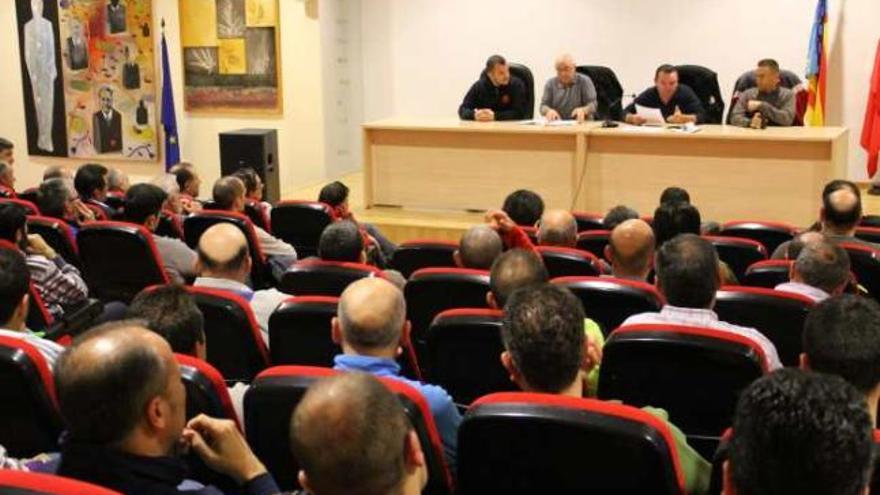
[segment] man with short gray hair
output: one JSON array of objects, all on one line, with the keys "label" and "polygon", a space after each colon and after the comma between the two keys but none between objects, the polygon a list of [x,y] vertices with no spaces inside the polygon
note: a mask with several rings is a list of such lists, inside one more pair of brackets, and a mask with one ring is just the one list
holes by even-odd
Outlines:
[{"label": "man with short gray hair", "polygon": [[808,297],[816,302],[821,302],[831,296],[841,294],[850,280],[850,261],[849,256],[845,249],[827,240],[822,240],[804,245],[791,269],[790,281],[776,286],[776,290],[798,294]]},{"label": "man with short gray hair", "polygon": [[578,73],[576,64],[572,56],[568,54],[558,56],[555,62],[556,77],[549,79],[545,85],[540,108],[540,113],[549,121],[572,119],[582,122],[591,118],[597,108],[597,94],[594,84],[588,76]]},{"label": "man with short gray hair", "polygon": [[501,254],[504,249],[503,241],[497,232],[487,225],[478,225],[470,228],[461,237],[458,249],[452,254],[457,267],[475,269],[488,270],[496,258]]},{"label": "man with short gray hair", "polygon": [[443,444],[445,456],[450,466],[454,469],[457,445],[457,432],[461,416],[448,393],[440,387],[401,377],[401,368],[396,359],[403,351],[402,346],[409,338],[411,326],[406,317],[406,305],[402,292],[390,282],[381,278],[365,278],[350,284],[340,297],[337,317],[332,320],[332,340],[341,346],[343,353],[334,357],[334,369],[345,371],[362,371],[381,377],[389,377],[403,382],[419,390],[425,398],[430,408]]}]

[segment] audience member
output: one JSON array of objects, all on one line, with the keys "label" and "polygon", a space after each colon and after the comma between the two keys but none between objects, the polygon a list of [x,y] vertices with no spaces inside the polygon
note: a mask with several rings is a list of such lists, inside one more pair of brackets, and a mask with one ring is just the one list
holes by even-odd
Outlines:
[{"label": "audience member", "polygon": [[[255,224],[253,227],[263,252],[269,259],[274,277],[279,280],[289,266],[297,260],[297,254],[293,246],[273,236]],[[228,176],[218,179],[213,188],[213,199],[218,209],[240,213],[244,212],[246,201],[244,184],[238,177]]]},{"label": "audience member", "polygon": [[128,176],[124,172],[117,168],[111,168],[108,172],[106,178],[108,190],[108,194],[114,194],[120,197],[123,197],[130,186],[129,180]]},{"label": "audience member", "polygon": [[424,454],[417,435],[398,400],[387,388],[369,374],[354,372],[324,379],[312,385],[292,415],[289,429],[291,449],[301,468],[298,475],[299,483],[309,493],[316,495],[354,494],[377,494],[419,495],[426,484],[428,477]]},{"label": "audience member", "polygon": [[746,337],[754,342],[762,348],[773,370],[782,366],[774,344],[757,329],[735,325],[720,321],[717,315],[712,309],[715,303],[715,295],[721,284],[721,277],[717,253],[709,242],[693,234],[682,234],[663,244],[656,254],[656,272],[658,288],[665,297],[666,303],[659,313],[650,312],[632,316],[625,321],[623,325],[662,323],[706,327]]},{"label": "audience member", "polygon": [[811,310],[805,324],[803,338],[803,352],[800,357],[801,368],[840,376],[863,394],[872,418],[872,424],[877,424],[877,410],[880,397],[880,306],[871,298],[845,294],[826,299]]},{"label": "audience member", "polygon": [[610,209],[603,218],[603,228],[610,231],[625,221],[639,218],[638,212],[627,206],[621,204]]},{"label": "audience member", "polygon": [[47,181],[51,179],[63,179],[68,180],[72,183],[74,178],[73,174],[68,168],[57,165],[53,165],[55,166],[50,166],[45,169],[43,175],[43,181]]},{"label": "audience member", "polygon": [[652,226],[654,231],[656,246],[659,248],[667,241],[672,239],[678,235],[687,233],[700,235],[701,231],[701,216],[699,210],[689,203],[676,201],[662,203],[655,211]]},{"label": "audience member", "polygon": [[[584,313],[579,301],[569,290],[549,284],[520,289],[514,293],[506,306],[502,335],[505,350],[501,356],[502,363],[510,374],[511,380],[523,390],[529,392],[563,395],[578,398],[584,397],[586,374],[602,360],[598,349],[585,336],[583,330]],[[667,422],[674,438],[682,471],[684,475],[687,493],[705,493],[712,466],[687,444],[684,434],[668,421],[668,414],[661,409],[645,408],[645,410]]]},{"label": "audience member", "polygon": [[534,227],[542,217],[545,207],[542,198],[536,193],[532,191],[522,189],[513,192],[507,196],[503,204],[502,209],[517,225],[525,227]]},{"label": "audience member", "polygon": [[19,206],[12,204],[0,204],[0,239],[10,242],[26,253],[26,260],[31,279],[44,303],[53,317],[60,318],[65,314],[65,307],[79,305],[88,299],[88,288],[78,269],[66,261],[37,234],[28,234],[26,211]]},{"label": "audience member", "polygon": [[251,272],[252,259],[249,254],[247,241],[240,229],[230,223],[219,223],[208,228],[199,239],[197,268],[198,276],[193,285],[197,287],[204,287],[223,290],[241,296],[249,302],[261,331],[264,341],[268,347],[269,318],[279,305],[290,296],[272,288],[264,290],[253,290],[246,284]]},{"label": "audience member", "polygon": [[821,240],[804,246],[801,250],[791,269],[789,282],[776,286],[776,290],[803,295],[817,302],[821,302],[829,297],[843,292],[851,280],[850,261],[848,254],[843,248],[827,240]]},{"label": "audience member", "polygon": [[729,461],[724,464],[724,495],[811,494],[867,495],[874,450],[870,418],[862,396],[842,379],[836,376],[785,369],[759,379],[741,393],[735,414]]},{"label": "audience member", "polygon": [[690,196],[687,190],[683,188],[675,186],[670,186],[663,190],[660,197],[659,204],[661,205],[669,203],[685,203],[690,204]]},{"label": "audience member", "polygon": [[15,190],[15,184],[16,180],[14,166],[10,163],[0,161],[0,198],[17,198],[17,194]]},{"label": "audience member", "polygon": [[610,261],[613,277],[645,282],[653,267],[655,244],[655,238],[652,228],[647,223],[640,219],[631,219],[623,222],[613,229],[609,238],[609,242],[604,251],[605,257]]},{"label": "audience member", "polygon": [[354,217],[349,205],[349,188],[343,183],[339,181],[334,181],[324,186],[319,193],[318,201],[326,204],[332,208],[333,214],[335,220],[351,220],[366,233],[366,243],[368,250],[371,244],[378,247],[384,260],[390,260],[397,246],[392,242],[372,224],[358,222]]},{"label": "audience member", "polygon": [[108,192],[108,185],[106,179],[109,170],[101,164],[85,164],[77,169],[74,179],[74,186],[79,195],[80,199],[87,205],[92,205],[100,209],[108,219],[115,217],[118,213],[117,211],[105,203]]},{"label": "audience member", "polygon": [[63,349],[60,345],[33,334],[26,329],[26,322],[29,305],[29,294],[30,276],[24,256],[16,250],[0,247],[0,336],[19,339],[37,348],[46,360],[50,368],[54,368],[55,364]]},{"label": "audience member", "polygon": [[366,278],[354,282],[347,287],[340,298],[337,317],[332,320],[332,339],[342,347],[343,353],[334,357],[334,369],[346,371],[364,371],[378,376],[391,377],[402,381],[416,388],[423,394],[433,414],[449,465],[454,469],[456,456],[457,430],[461,420],[461,416],[448,393],[440,387],[404,378],[396,358],[401,355],[403,343],[409,341],[410,323],[406,319],[406,306],[402,292],[389,282],[380,278]]},{"label": "audience member", "polygon": [[[162,189],[152,184],[137,184],[129,188],[125,198],[125,215],[128,221],[143,226],[152,233],[157,229],[162,209],[168,197]],[[159,254],[162,259],[166,273],[173,282],[182,283],[196,275],[195,266],[197,257],[195,252],[191,249],[181,240],[152,234],[153,239]]]},{"label": "audience member", "polygon": [[772,259],[777,259],[796,260],[805,246],[810,244],[822,242],[827,240],[823,233],[813,230],[807,230],[795,236],[792,241],[786,242],[773,252]]},{"label": "audience member", "polygon": [[270,474],[250,449],[233,421],[216,419],[200,415],[186,422],[186,391],[181,379],[180,370],[169,345],[162,337],[132,322],[121,323],[92,330],[78,339],[60,358],[55,376],[59,407],[67,432],[61,447],[61,459],[57,474],[103,486],[130,495],[185,494],[219,495],[220,491],[213,487],[185,490],[178,488],[185,480],[187,466],[179,456],[181,449],[190,449],[215,471],[229,476],[242,485],[242,492],[251,495],[278,494],[279,490]]},{"label": "audience member", "polygon": [[248,203],[256,205],[267,213],[271,210],[272,205],[263,201],[264,189],[264,184],[259,174],[252,167],[245,167],[237,170],[233,175],[241,180],[245,187],[245,196]]},{"label": "audience member", "polygon": [[563,210],[548,210],[542,216],[538,228],[537,236],[539,245],[571,248],[575,248],[577,244],[577,223],[575,218],[569,211]]},{"label": "audience member", "polygon": [[170,169],[169,173],[173,175],[177,184],[180,196],[180,203],[184,213],[188,214],[202,210],[202,205],[197,198],[199,197],[200,191],[201,180],[194,167],[190,163],[183,162],[176,165]]},{"label": "audience member", "polygon": [[331,261],[361,263],[366,262],[366,256],[364,250],[363,238],[356,224],[350,221],[341,221],[327,226],[322,233],[319,240],[318,251],[318,255],[322,260]]},{"label": "audience member", "polygon": [[504,246],[501,238],[497,232],[487,225],[478,225],[470,228],[461,237],[458,248],[452,255],[458,267],[484,270],[488,270],[492,265],[493,261],[502,253]]},{"label": "audience member", "polygon": [[59,178],[47,179],[39,185],[37,192],[37,205],[42,215],[64,221],[72,228],[75,236],[81,226],[96,220],[96,214],[84,204],[78,197],[71,180]]},{"label": "audience member", "polygon": [[10,165],[14,165],[15,160],[14,153],[14,143],[8,139],[0,137],[0,162],[2,162]]},{"label": "audience member", "polygon": [[126,318],[140,320],[146,328],[157,333],[167,341],[174,352],[206,360],[206,341],[204,331],[204,318],[194,299],[182,286],[172,284],[145,290],[136,296],[127,310]]}]

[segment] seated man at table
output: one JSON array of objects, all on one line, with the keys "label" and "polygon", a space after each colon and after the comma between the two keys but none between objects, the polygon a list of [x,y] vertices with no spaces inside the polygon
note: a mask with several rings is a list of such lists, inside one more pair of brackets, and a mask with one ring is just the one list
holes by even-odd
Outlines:
[{"label": "seated man at table", "polygon": [[679,83],[679,77],[677,69],[673,65],[663,64],[655,71],[655,86],[648,89],[641,93],[625,110],[625,121],[630,124],[639,125],[647,123],[646,119],[637,113],[636,105],[650,108],[659,109],[665,121],[671,124],[700,123],[705,121],[705,112],[701,102],[692,89],[686,85]]},{"label": "seated man at table", "polygon": [[576,72],[576,63],[570,54],[563,54],[556,59],[555,68],[557,76],[549,79],[545,85],[539,113],[549,121],[572,119],[582,122],[592,117],[597,108],[597,94],[594,84],[588,76]]},{"label": "seated man at table", "polygon": [[778,63],[772,59],[765,59],[758,62],[758,66],[755,72],[757,86],[743,91],[732,111],[731,124],[742,127],[762,128],[767,125],[782,126],[791,126],[794,122],[796,111],[796,99],[793,91],[780,86],[780,69]]},{"label": "seated man at table", "polygon": [[463,120],[474,120],[482,122],[525,119],[527,112],[526,91],[525,84],[518,78],[511,75],[505,58],[499,55],[493,55],[487,60],[485,69],[481,75],[480,79],[472,85],[465,97],[459,109],[459,117]]}]

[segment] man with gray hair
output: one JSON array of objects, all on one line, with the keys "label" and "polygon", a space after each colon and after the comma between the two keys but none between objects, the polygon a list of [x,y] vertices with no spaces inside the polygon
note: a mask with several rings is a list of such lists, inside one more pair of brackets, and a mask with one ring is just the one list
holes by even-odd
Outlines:
[{"label": "man with gray hair", "polygon": [[577,223],[575,218],[569,211],[563,210],[548,210],[542,217],[538,229],[538,244],[544,246],[555,246],[560,247],[575,248],[577,244]]},{"label": "man with gray hair", "polygon": [[555,62],[556,77],[549,79],[545,85],[540,108],[540,113],[549,121],[564,119],[574,119],[581,122],[590,119],[597,109],[597,94],[594,84],[588,76],[576,72],[576,64],[572,56],[568,54],[558,56]]},{"label": "man with gray hair", "polygon": [[845,248],[824,239],[804,245],[791,268],[790,281],[776,286],[776,290],[803,295],[815,301],[820,302],[834,295],[841,294],[850,280],[850,260]]},{"label": "man with gray hair", "polygon": [[360,371],[383,377],[389,377],[404,382],[420,391],[428,403],[439,432],[447,461],[454,471],[457,443],[457,432],[461,416],[448,393],[443,388],[402,377],[401,368],[396,359],[403,351],[403,343],[408,341],[411,328],[410,322],[406,320],[406,305],[402,292],[388,281],[380,278],[365,278],[350,284],[340,297],[337,317],[332,320],[332,340],[341,346],[343,353],[334,357],[334,369],[345,371]]},{"label": "man with gray hair", "polygon": [[478,225],[470,228],[462,235],[458,249],[452,254],[457,267],[486,270],[491,267],[494,260],[502,253],[504,246],[501,238],[495,230],[486,225]]}]

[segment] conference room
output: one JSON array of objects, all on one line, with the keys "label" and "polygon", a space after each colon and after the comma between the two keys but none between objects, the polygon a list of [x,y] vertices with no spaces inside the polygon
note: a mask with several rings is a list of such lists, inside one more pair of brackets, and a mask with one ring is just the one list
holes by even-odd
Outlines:
[{"label": "conference room", "polygon": [[871,0],[589,0],[483,0],[13,0],[0,5],[0,51],[9,63],[0,95],[0,332],[0,494],[452,494],[523,493],[759,494],[864,494],[876,489],[877,409],[880,402],[880,191],[880,4]]}]

